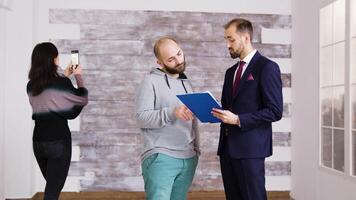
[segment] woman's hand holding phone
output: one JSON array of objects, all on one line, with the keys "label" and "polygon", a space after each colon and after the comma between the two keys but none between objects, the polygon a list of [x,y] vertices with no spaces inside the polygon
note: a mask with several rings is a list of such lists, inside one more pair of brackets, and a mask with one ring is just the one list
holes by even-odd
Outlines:
[{"label": "woman's hand holding phone", "polygon": [[82,69],[81,65],[77,65],[77,66],[72,68],[74,74],[76,75],[77,74],[81,75],[83,72],[82,73]]},{"label": "woman's hand holding phone", "polygon": [[68,77],[74,73],[75,75],[78,74],[82,74],[82,69],[79,63],[79,51],[77,50],[72,50],[71,53],[71,61],[64,71],[64,75]]},{"label": "woman's hand holding phone", "polygon": [[64,71],[64,75],[67,77],[69,77],[73,72],[73,68],[70,62],[69,64]]},{"label": "woman's hand holding phone", "polygon": [[73,74],[75,75],[78,74],[82,75],[81,74],[83,73],[82,68],[80,65],[74,66],[70,64],[69,64],[64,71],[64,75],[67,77],[68,77]]}]

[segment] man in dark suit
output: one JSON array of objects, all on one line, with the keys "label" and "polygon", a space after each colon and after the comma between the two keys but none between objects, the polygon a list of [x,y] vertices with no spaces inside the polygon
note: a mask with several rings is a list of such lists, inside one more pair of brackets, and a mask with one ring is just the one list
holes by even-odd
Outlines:
[{"label": "man in dark suit", "polygon": [[232,20],[225,25],[224,37],[227,43],[228,49],[232,58],[239,58],[238,62],[226,71],[222,94],[222,110],[214,108],[212,112],[215,117],[222,119],[218,152],[226,197],[229,200],[267,200],[265,185],[265,158],[272,155],[272,123],[281,119],[283,110],[282,87],[280,70],[276,63],[261,55],[258,51],[254,49],[251,43],[253,35],[252,23],[244,19],[238,18]]}]

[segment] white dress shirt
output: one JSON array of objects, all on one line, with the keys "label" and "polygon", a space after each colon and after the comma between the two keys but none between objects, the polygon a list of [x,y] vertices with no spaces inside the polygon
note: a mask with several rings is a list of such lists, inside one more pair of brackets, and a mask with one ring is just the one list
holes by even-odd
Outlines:
[{"label": "white dress shirt", "polygon": [[[256,49],[252,51],[243,59],[241,60],[245,62],[245,64],[243,70],[241,74],[241,75],[240,79],[242,77],[250,62],[255,54],[256,54],[257,50]],[[238,69],[240,64],[239,64],[235,71],[233,82],[233,84],[234,84],[237,72]],[[241,61],[240,59],[239,63]]]}]

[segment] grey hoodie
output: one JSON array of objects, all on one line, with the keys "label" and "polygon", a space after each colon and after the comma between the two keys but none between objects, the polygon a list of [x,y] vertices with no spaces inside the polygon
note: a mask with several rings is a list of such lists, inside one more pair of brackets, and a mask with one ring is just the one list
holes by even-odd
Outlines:
[{"label": "grey hoodie", "polygon": [[182,104],[176,96],[178,94],[190,93],[193,91],[190,83],[185,75],[181,74],[178,78],[174,78],[168,75],[159,69],[153,69],[143,80],[138,90],[136,98],[136,116],[139,128],[140,128],[144,139],[144,143],[143,152],[141,156],[142,160],[155,153],[162,153],[177,158],[189,158],[199,154],[199,136],[196,119],[188,121],[184,121],[176,118],[174,114],[174,109]]}]

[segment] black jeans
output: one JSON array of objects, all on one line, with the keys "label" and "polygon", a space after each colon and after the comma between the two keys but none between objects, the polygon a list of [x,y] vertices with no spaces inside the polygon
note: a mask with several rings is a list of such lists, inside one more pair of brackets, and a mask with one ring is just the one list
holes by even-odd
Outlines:
[{"label": "black jeans", "polygon": [[41,171],[46,181],[44,200],[58,200],[61,191],[64,185],[68,172],[70,164],[72,147],[70,137],[69,139],[53,141],[34,141],[33,146],[34,154]]}]

